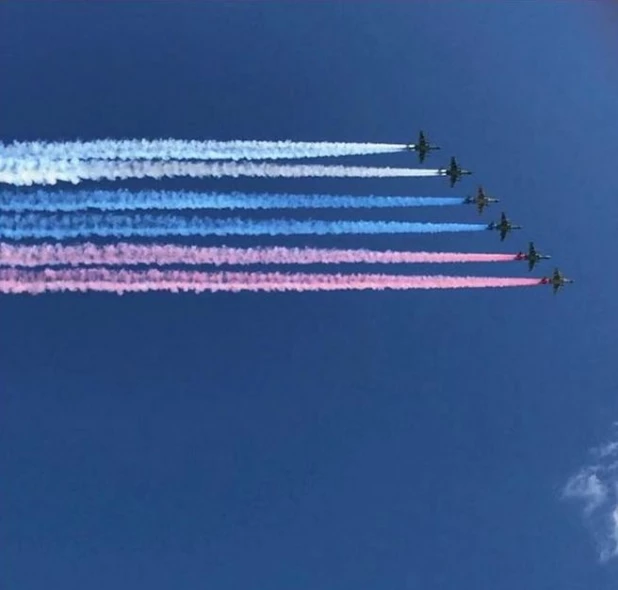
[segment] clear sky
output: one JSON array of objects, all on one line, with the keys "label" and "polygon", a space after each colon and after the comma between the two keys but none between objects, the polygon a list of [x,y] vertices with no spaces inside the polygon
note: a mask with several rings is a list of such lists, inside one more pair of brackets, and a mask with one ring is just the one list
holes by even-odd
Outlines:
[{"label": "clear sky", "polygon": [[[544,288],[505,291],[182,296],[162,294],[117,297],[99,294],[0,298],[0,545],[0,579],[10,590],[57,589],[369,590],[616,589],[618,565],[598,563],[598,552],[577,507],[559,499],[567,479],[588,461],[588,449],[606,441],[618,413],[616,390],[616,227],[615,150],[618,80],[612,15],[605,3],[581,2],[344,2],[3,2],[0,8],[0,127],[3,140],[144,137],[410,141],[421,127],[445,149],[426,164],[443,163],[452,154],[477,173],[451,191],[444,180],[220,180],[123,183],[124,187],[429,195],[470,194],[480,181],[526,229],[500,244],[495,234],[261,240],[268,243],[501,252],[519,251],[531,239],[578,282],[554,296]],[[477,222],[473,208],[378,211],[375,218]],[[480,265],[447,271],[527,275],[524,265]],[[407,165],[409,155],[349,159],[356,164]],[[534,273],[540,276],[554,268],[545,263]],[[496,219],[501,207],[481,218]]]}]

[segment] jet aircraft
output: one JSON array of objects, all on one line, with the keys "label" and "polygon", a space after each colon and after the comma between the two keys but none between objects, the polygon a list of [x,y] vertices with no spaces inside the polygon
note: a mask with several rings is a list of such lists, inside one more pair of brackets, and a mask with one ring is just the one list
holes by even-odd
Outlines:
[{"label": "jet aircraft", "polygon": [[557,267],[551,277],[545,277],[541,279],[541,284],[548,284],[552,285],[554,294],[567,283],[573,283],[574,281],[565,277]]},{"label": "jet aircraft", "polygon": [[473,172],[466,170],[462,169],[457,163],[455,158],[452,157],[448,168],[444,169],[439,169],[439,174],[450,177],[450,185],[452,188],[459,179],[464,175],[469,175]]},{"label": "jet aircraft", "polygon": [[496,230],[500,231],[501,241],[503,241],[509,231],[517,229],[522,229],[520,225],[516,225],[509,221],[504,213],[502,213],[500,222],[492,222],[488,224],[487,229],[490,230]]},{"label": "jet aircraft", "polygon": [[483,187],[479,186],[477,193],[474,197],[470,196],[465,199],[464,204],[475,204],[478,210],[479,214],[482,213],[484,208],[490,204],[499,202],[499,199],[494,198],[487,195],[484,191]]},{"label": "jet aircraft", "polygon": [[414,143],[409,144],[406,146],[409,151],[416,151],[418,154],[420,163],[423,163],[428,152],[433,150],[437,150],[441,149],[440,147],[435,145],[431,145],[426,138],[423,132],[424,131],[420,131],[418,141]]},{"label": "jet aircraft", "polygon": [[541,260],[551,259],[551,256],[547,255],[540,254],[536,249],[533,242],[529,242],[529,248],[528,253],[520,252],[517,255],[517,260],[528,260],[528,266],[530,271],[534,268],[535,264]]}]

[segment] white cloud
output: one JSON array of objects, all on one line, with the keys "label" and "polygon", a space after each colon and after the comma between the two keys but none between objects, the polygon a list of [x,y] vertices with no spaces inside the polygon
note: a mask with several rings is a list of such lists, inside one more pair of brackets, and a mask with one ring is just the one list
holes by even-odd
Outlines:
[{"label": "white cloud", "polygon": [[618,442],[611,442],[597,449],[596,453],[600,458],[604,458],[610,456],[615,455],[618,450]]},{"label": "white cloud", "polygon": [[563,491],[563,497],[582,502],[585,522],[592,532],[596,540],[601,562],[605,562],[618,557],[618,440],[604,445],[592,451],[595,462],[591,465],[585,467],[569,479]]},{"label": "white cloud", "polygon": [[615,506],[611,514],[608,533],[608,541],[601,554],[601,561],[607,561],[618,556],[618,506]]},{"label": "white cloud", "polygon": [[606,487],[592,469],[587,469],[572,477],[567,483],[564,490],[564,496],[568,498],[580,499],[584,501],[585,506],[584,510],[587,515],[589,515],[606,502],[608,498],[608,491]]}]

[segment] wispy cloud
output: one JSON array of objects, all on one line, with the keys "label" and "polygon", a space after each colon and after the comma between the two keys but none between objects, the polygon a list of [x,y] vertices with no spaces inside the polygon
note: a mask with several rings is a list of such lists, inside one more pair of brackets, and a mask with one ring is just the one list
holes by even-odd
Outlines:
[{"label": "wispy cloud", "polygon": [[598,547],[600,561],[604,563],[618,557],[618,440],[604,444],[591,452],[591,464],[584,467],[569,479],[563,491],[564,498],[582,502],[584,518],[594,537]]}]

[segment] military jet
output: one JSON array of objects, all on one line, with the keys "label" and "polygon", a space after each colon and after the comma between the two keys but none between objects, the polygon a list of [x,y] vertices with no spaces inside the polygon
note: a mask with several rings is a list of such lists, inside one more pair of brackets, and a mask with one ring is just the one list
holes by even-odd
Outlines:
[{"label": "military jet", "polygon": [[435,145],[431,145],[426,138],[423,132],[424,131],[420,131],[418,141],[414,143],[409,144],[406,146],[409,151],[416,151],[418,154],[420,163],[423,163],[428,152],[433,150],[437,150],[441,149],[440,147]]},{"label": "military jet", "polygon": [[504,213],[502,213],[500,222],[492,222],[488,224],[487,229],[490,230],[497,230],[500,232],[501,240],[502,242],[509,231],[517,229],[522,229],[521,226],[513,224],[509,221]]},{"label": "military jet", "polygon": [[551,256],[545,255],[539,253],[534,246],[533,242],[529,242],[529,248],[528,253],[520,252],[517,255],[517,260],[528,260],[528,266],[530,271],[534,268],[535,264],[541,260],[551,259]]},{"label": "military jet", "polygon": [[452,157],[448,168],[438,170],[439,174],[450,177],[450,185],[452,188],[459,179],[464,175],[469,175],[473,173],[467,170],[462,169],[457,163],[455,158]]},{"label": "military jet", "polygon": [[479,186],[476,196],[472,197],[472,196],[467,197],[464,202],[466,204],[476,204],[479,214],[482,213],[484,208],[490,204],[499,202],[499,199],[494,198],[487,195],[484,191],[483,187]]},{"label": "military jet", "polygon": [[574,281],[565,277],[559,270],[557,267],[551,277],[545,277],[541,279],[541,284],[552,284],[554,294],[567,283],[573,283]]}]

